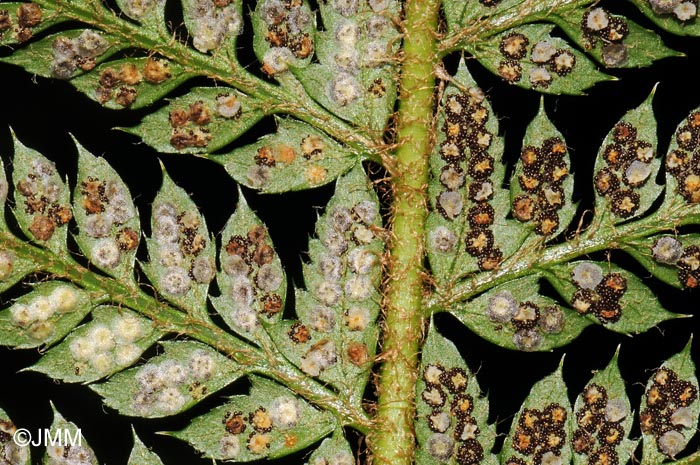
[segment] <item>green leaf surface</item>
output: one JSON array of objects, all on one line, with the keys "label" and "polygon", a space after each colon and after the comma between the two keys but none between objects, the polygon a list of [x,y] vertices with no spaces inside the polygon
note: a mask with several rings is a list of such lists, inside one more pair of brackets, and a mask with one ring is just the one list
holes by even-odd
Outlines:
[{"label": "green leaf surface", "polygon": [[587,261],[577,261],[552,267],[544,276],[554,286],[561,296],[569,302],[580,314],[584,314],[593,322],[604,325],[609,330],[626,334],[638,334],[656,326],[661,322],[671,319],[684,317],[684,315],[668,312],[659,302],[655,294],[636,276],[612,263]]},{"label": "green leaf surface", "polygon": [[9,186],[6,175],[4,166],[4,162],[0,158],[0,232],[7,232],[7,225],[5,215],[5,208],[8,194],[9,190]]},{"label": "green leaf surface", "polygon": [[[598,62],[609,68],[636,68],[650,66],[654,61],[664,58],[681,55],[679,53],[665,46],[661,38],[655,33],[622,16],[612,14],[603,8],[597,6],[590,9],[569,10],[565,16],[554,14],[548,18],[555,23],[580,47]],[[597,21],[600,25],[613,23],[618,34],[613,35],[615,40],[610,40],[609,36],[611,28],[607,27],[597,31],[590,30],[584,31],[582,26],[585,16],[587,20],[593,10],[595,15],[605,19]]]},{"label": "green leaf surface", "polygon": [[91,99],[110,109],[137,109],[149,106],[156,102],[195,74],[185,72],[179,64],[161,58],[127,58],[110,61],[97,66],[92,72],[78,76],[70,80],[73,85]]},{"label": "green leaf surface", "polygon": [[147,448],[139,438],[135,431],[133,431],[134,445],[130,454],[127,465],[163,465],[163,463],[157,454]]},{"label": "green leaf surface", "polygon": [[472,8],[478,8],[483,6],[479,4],[478,7],[476,2],[472,2],[468,4],[464,2],[449,0],[443,0],[442,7],[447,25],[449,31],[454,32],[458,31],[461,25],[461,19],[467,5]]},{"label": "green leaf surface", "polygon": [[700,452],[697,452],[680,460],[669,462],[672,465],[699,465],[700,463]]},{"label": "green leaf surface", "polygon": [[[532,3],[524,3],[520,0],[482,0],[466,2],[443,0],[443,7],[446,12],[446,17],[449,25],[454,22],[454,26],[448,29],[455,32],[462,28],[468,28],[476,22],[480,18],[491,18],[508,17],[512,15],[525,18],[527,13],[528,7],[532,7]],[[518,9],[517,7],[524,7],[524,11]]]},{"label": "green leaf surface", "polygon": [[[0,251],[0,292],[3,292],[11,287],[28,274],[36,270],[36,265],[29,260],[19,257],[12,251],[5,249]],[[5,173],[3,162],[0,159],[0,236],[10,235],[5,218],[5,206],[9,187]]]},{"label": "green leaf surface", "polygon": [[14,186],[14,198],[15,204],[14,215],[21,229],[27,237],[62,257],[67,257],[66,239],[67,235],[67,225],[72,216],[70,204],[70,191],[57,171],[55,164],[34,150],[25,147],[14,137],[15,152],[12,175]]},{"label": "green leaf surface", "polygon": [[572,438],[574,465],[585,465],[600,459],[605,453],[618,458],[619,463],[627,463],[639,443],[639,439],[633,440],[628,438],[633,422],[633,414],[618,365],[619,346],[617,351],[605,369],[596,372],[576,400],[574,407],[574,430]]},{"label": "green leaf surface", "polygon": [[555,9],[560,12],[565,12],[573,8],[577,4],[591,3],[587,0],[566,1],[557,3],[545,2],[524,2],[520,0],[482,0],[466,2],[443,0],[443,7],[448,25],[448,32],[461,35],[462,40],[467,39],[470,35],[475,33],[487,37],[494,36],[491,27],[496,26],[498,30],[503,30],[514,25],[519,25],[541,21],[547,21],[549,16]]},{"label": "green leaf surface", "polygon": [[21,258],[11,251],[7,250],[2,250],[0,253],[0,292],[3,292],[10,288],[26,276],[36,270],[36,266],[32,261]]},{"label": "green leaf surface", "polygon": [[692,111],[678,126],[671,139],[665,160],[666,176],[666,187],[665,202],[659,209],[662,214],[677,214],[682,210],[684,219],[688,223],[697,223],[700,219],[700,177],[698,170],[700,163],[699,151],[700,147],[700,107]]},{"label": "green leaf surface", "polygon": [[92,321],[77,328],[60,344],[50,350],[35,364],[27,370],[43,373],[53,378],[72,383],[89,383],[113,374],[134,364],[148,347],[157,341],[164,333],[152,329],[150,320],[140,317],[136,313],[113,306],[99,306],[92,313]]},{"label": "green leaf surface", "polygon": [[493,270],[522,244],[529,231],[515,220],[505,219],[510,209],[509,193],[501,187],[505,174],[505,167],[501,162],[503,151],[503,138],[498,136],[498,121],[488,101],[467,70],[466,64],[462,63],[452,81],[445,89],[438,124],[439,131],[435,148],[430,158],[431,177],[428,188],[432,210],[428,216],[426,225],[428,258],[436,280],[440,283],[449,283],[478,270]]},{"label": "green leaf surface", "polygon": [[30,40],[33,36],[50,27],[68,20],[67,16],[62,15],[58,10],[46,5],[40,6],[34,3],[18,2],[3,2],[0,6],[0,41],[0,46],[21,44]]},{"label": "green leaf surface", "polygon": [[95,157],[76,142],[79,154],[77,181],[73,197],[73,210],[79,231],[75,236],[76,242],[87,258],[97,267],[109,275],[130,282],[134,282],[134,261],[141,233],[138,213],[128,188],[115,170],[102,158]]},{"label": "green leaf surface", "polygon": [[302,68],[309,64],[313,55],[315,21],[308,3],[304,0],[286,3],[275,0],[265,0],[257,3],[255,11],[252,15],[253,32],[254,32],[253,48],[258,59],[263,65],[262,70],[269,75],[284,73],[290,66]]},{"label": "green leaf surface", "polygon": [[196,0],[184,0],[182,4],[184,21],[192,39],[193,46],[202,53],[212,52],[219,59],[218,53],[230,58],[235,58],[236,39],[243,29],[242,6],[243,2],[235,0],[230,2],[203,2]]},{"label": "green leaf surface", "polygon": [[694,257],[700,254],[700,234],[688,234],[675,236],[671,235],[662,235],[649,237],[635,242],[630,242],[624,250],[632,256],[654,276],[663,282],[677,288],[686,287],[692,288],[700,285],[697,272],[693,268]]},{"label": "green leaf surface", "polygon": [[244,374],[243,370],[233,362],[210,347],[198,342],[190,341],[167,341],[159,343],[164,347],[164,353],[151,359],[144,365],[116,374],[106,382],[89,386],[104,398],[104,404],[117,410],[123,415],[150,418],[155,418],[173,415],[188,409],[210,395],[230,384]]},{"label": "green leaf surface", "polygon": [[70,331],[89,313],[92,308],[90,297],[86,292],[68,283],[57,281],[51,281],[37,284],[31,292],[20,297],[7,309],[0,313],[0,344],[20,348],[32,348],[44,345],[49,346],[63,338]]},{"label": "green leaf surface", "polygon": [[167,300],[180,307],[200,315],[207,315],[206,301],[210,282],[214,279],[216,270],[215,257],[216,250],[203,217],[198,208],[187,193],[175,184],[163,168],[163,180],[162,185],[152,205],[151,227],[152,235],[147,241],[150,260],[142,266],[146,274],[155,287]]},{"label": "green leaf surface", "polygon": [[131,19],[139,22],[144,29],[151,29],[155,31],[168,31],[165,27],[165,0],[115,0],[118,7],[125,15]]},{"label": "green leaf surface", "polygon": [[98,64],[106,60],[110,56],[127,47],[129,43],[124,43],[111,36],[89,29],[79,29],[61,32],[47,36],[29,44],[25,47],[18,50],[11,55],[3,57],[0,61],[23,67],[27,72],[44,77],[50,77],[60,79],[67,79],[90,71]]},{"label": "green leaf surface", "polygon": [[230,175],[239,183],[266,193],[276,193],[306,189],[329,183],[358,164],[358,155],[312,127],[289,118],[277,119],[278,128],[275,134],[264,136],[256,143],[239,148],[223,155],[214,155],[209,158],[222,164]]},{"label": "green leaf surface", "polygon": [[358,125],[378,133],[384,129],[393,111],[393,106],[397,96],[396,85],[391,72],[385,69],[363,69],[357,75],[341,72],[329,66],[313,64],[306,68],[295,72],[304,86],[307,93],[329,110],[340,117]]},{"label": "green leaf surface", "polygon": [[444,463],[452,465],[463,463],[462,457],[484,458],[477,462],[486,465],[495,465],[499,462],[495,454],[490,453],[495,441],[495,425],[487,423],[488,417],[488,401],[482,394],[476,378],[467,366],[455,345],[438,333],[432,321],[422,352],[420,371],[416,389],[417,417],[415,423],[416,435],[419,446],[419,453],[416,461],[417,465],[430,465]]},{"label": "green leaf surface", "polygon": [[266,227],[250,208],[239,190],[239,202],[237,208],[224,227],[219,257],[221,268],[217,275],[217,283],[221,293],[221,297],[212,297],[212,303],[227,324],[236,332],[250,339],[258,339],[262,323],[272,325],[280,321],[284,309],[287,291],[287,280],[280,261]]},{"label": "green leaf surface", "polygon": [[655,88],[646,100],[638,107],[626,113],[604,139],[596,159],[594,170],[594,185],[596,196],[595,212],[606,212],[610,221],[616,224],[641,215],[647,211],[663,190],[663,186],[656,184],[656,178],[661,162],[656,158],[657,128],[652,106],[652,100],[655,92]]},{"label": "green leaf surface", "polygon": [[284,456],[304,448],[322,438],[335,429],[336,423],[329,414],[319,411],[298,397],[291,391],[269,380],[251,375],[252,386],[249,395],[240,395],[231,397],[230,402],[194,419],[185,429],[171,434],[175,437],[189,443],[208,458],[241,462],[264,458],[275,458]]},{"label": "green leaf surface", "polygon": [[350,445],[344,436],[342,430],[336,430],[332,436],[323,440],[320,445],[311,455],[306,465],[330,464],[347,465],[354,463],[355,460]]},{"label": "green leaf surface", "polygon": [[228,88],[195,87],[185,95],[173,99],[164,107],[144,117],[139,125],[124,130],[141,138],[147,144],[162,153],[208,153],[219,149],[233,141],[248,130],[264,116],[256,102],[243,94]]},{"label": "green leaf surface", "polygon": [[376,348],[378,330],[375,321],[379,313],[381,260],[384,245],[378,199],[362,167],[358,164],[353,170],[338,179],[335,192],[316,226],[316,238],[309,242],[310,263],[304,265],[304,282],[307,290],[296,290],[296,312],[300,321],[285,321],[283,325],[268,329],[281,352],[304,372],[336,386],[342,395],[359,402],[366,386]]},{"label": "green leaf surface", "polygon": [[[671,8],[663,7],[665,2],[642,0],[630,0],[643,14],[659,27],[673,34],[691,36],[700,36],[700,22],[697,16],[697,11],[686,18],[682,10],[677,7],[683,2],[670,2]],[[657,6],[652,9],[652,4]],[[679,19],[684,17],[684,20]]]},{"label": "green leaf surface", "polygon": [[502,347],[510,349],[528,351],[544,351],[565,345],[577,337],[592,322],[570,309],[559,305],[555,300],[539,294],[539,277],[534,275],[506,283],[497,287],[469,302],[457,304],[449,311],[471,330],[480,336]]},{"label": "green leaf surface", "polygon": [[554,26],[546,24],[531,24],[516,28],[495,36],[487,41],[477,42],[470,51],[487,68],[506,82],[521,87],[551,94],[564,94],[579,95],[596,83],[611,80],[611,77],[598,71],[593,63],[584,54],[573,48],[564,40],[550,35]]},{"label": "green leaf surface", "polygon": [[301,82],[306,92],[330,111],[344,119],[376,132],[383,131],[393,111],[397,94],[392,55],[397,52],[397,31],[390,18],[397,16],[400,9],[398,1],[389,0],[380,2],[336,3],[320,4],[320,11],[326,30],[316,33],[317,54],[318,62],[302,69],[292,68],[293,73]]},{"label": "green leaf surface", "polygon": [[700,401],[698,401],[698,382],[695,366],[691,356],[692,337],[682,351],[666,360],[652,376],[648,382],[641,400],[640,425],[642,431],[643,447],[641,465],[659,464],[669,459],[674,459],[686,446],[697,430],[700,413]]},{"label": "green leaf surface", "polygon": [[548,119],[544,107],[544,100],[541,100],[539,112],[527,128],[523,141],[521,156],[516,166],[510,186],[511,200],[514,217],[530,226],[536,233],[549,239],[554,238],[566,228],[572,220],[576,212],[576,205],[572,200],[574,179],[571,173],[570,156],[563,136]]},{"label": "green leaf surface", "polygon": [[[534,385],[519,411],[514,418],[500,455],[503,463],[515,462],[513,458],[519,458],[527,465],[538,463],[546,463],[546,460],[557,460],[553,456],[560,457],[560,463],[567,464],[571,462],[572,456],[571,443],[572,419],[571,406],[568,399],[566,386],[562,377],[563,358],[557,370]],[[536,461],[541,454],[541,462]]]},{"label": "green leaf surface", "polygon": [[42,463],[45,465],[61,465],[65,463],[79,463],[82,465],[97,465],[100,463],[91,448],[82,435],[82,431],[73,423],[66,420],[55,408],[52,404],[54,418],[48,433],[55,443],[46,444],[46,448]]},{"label": "green leaf surface", "polygon": [[29,446],[30,445],[20,446],[13,440],[14,435],[17,430],[16,426],[9,417],[4,410],[0,409],[0,423],[2,426],[1,432],[6,433],[0,436],[0,457],[2,457],[13,465],[29,465],[31,462],[31,450]]}]

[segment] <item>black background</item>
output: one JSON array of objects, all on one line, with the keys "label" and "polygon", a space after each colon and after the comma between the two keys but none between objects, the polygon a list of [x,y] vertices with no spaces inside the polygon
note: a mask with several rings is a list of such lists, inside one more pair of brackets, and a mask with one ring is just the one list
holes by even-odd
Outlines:
[{"label": "black background", "polygon": [[[174,181],[188,191],[205,216],[211,231],[219,232],[237,204],[236,186],[220,166],[194,157],[158,154],[133,137],[111,128],[135,125],[148,111],[108,111],[76,92],[69,83],[33,77],[14,67],[0,65],[0,155],[10,173],[12,148],[10,126],[21,142],[55,161],[60,172],[74,182],[77,156],[69,133],[94,154],[104,156],[128,184],[144,219],[150,214],[149,206],[160,183],[159,160],[163,162]],[[591,376],[591,371],[603,368],[621,343],[620,365],[633,405],[637,405],[651,370],[682,349],[697,326],[697,318],[670,321],[633,338],[609,332],[598,326],[587,329],[574,343],[549,353],[524,354],[501,349],[476,337],[447,315],[437,315],[438,328],[458,345],[491,402],[491,419],[499,424],[499,433],[507,433],[513,413],[517,411],[532,384],[555,369],[561,356],[566,354],[564,374],[572,401]],[[624,112],[640,104],[658,81],[654,106],[659,125],[659,153],[665,153],[676,125],[694,108],[700,106],[700,39],[663,36],[667,44],[688,56],[663,60],[649,69],[614,71],[621,81],[597,85],[584,97],[544,97],[549,116],[563,133],[570,148],[576,177],[576,199],[581,200],[579,212],[592,208],[591,171],[601,140]],[[49,426],[51,415],[49,400],[70,420],[76,423],[103,463],[125,464],[131,448],[130,425],[134,425],[141,438],[161,455],[166,463],[211,463],[198,458],[188,446],[154,432],[183,428],[193,416],[205,412],[222,401],[222,397],[244,389],[246,382],[238,382],[176,418],[150,421],[124,418],[102,405],[98,396],[85,387],[57,383],[42,375],[17,371],[35,362],[41,355],[37,350],[18,351],[0,347],[0,405],[19,426],[34,430]],[[312,234],[314,221],[333,191],[332,185],[317,189],[280,196],[263,196],[244,188],[247,200],[266,223],[291,280],[301,286],[301,266],[308,237]],[[506,85],[472,61],[469,68],[490,97],[506,140],[506,159],[511,161],[517,156],[526,125],[537,111],[539,95]],[[645,280],[668,310],[680,313],[698,314],[698,292],[677,291],[652,279]],[[643,276],[649,274],[621,253],[613,252],[610,258]],[[251,141],[272,128],[267,119],[235,144]],[[612,10],[625,12],[644,26],[653,27],[634,9],[613,5]],[[0,299],[2,309],[8,306],[11,298],[27,289],[19,285]],[[303,463],[307,453],[299,453],[288,463]],[[190,85],[207,83],[196,80],[173,94],[183,94]],[[448,68],[454,69],[458,57],[449,57]],[[592,258],[606,260],[606,254],[596,254]],[[687,450],[698,449],[697,438]],[[244,63],[253,60],[243,53]],[[696,362],[700,349],[694,349]]]}]

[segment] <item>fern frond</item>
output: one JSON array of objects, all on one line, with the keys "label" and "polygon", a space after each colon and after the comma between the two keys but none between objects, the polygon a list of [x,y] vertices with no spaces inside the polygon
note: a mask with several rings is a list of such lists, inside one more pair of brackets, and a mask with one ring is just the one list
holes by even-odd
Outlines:
[{"label": "fern frond", "polygon": [[[679,54],[667,47],[656,33],[641,26],[627,17],[615,14],[589,0],[520,1],[482,0],[464,6],[459,2],[445,0],[444,5],[449,32],[442,42],[442,48],[445,53],[461,50],[467,51],[506,82],[548,93],[581,94],[584,89],[610,78],[598,71],[582,52],[573,49],[565,39],[548,36],[554,25],[558,26],[576,46],[606,68],[637,68],[651,65],[655,61]],[[697,23],[696,13],[692,13],[683,23],[686,28],[666,27],[669,32],[680,34],[692,31]],[[634,1],[644,11],[649,9],[646,0]]]},{"label": "fern frond", "polygon": [[[670,191],[661,207],[657,207],[664,188],[656,183],[661,162],[656,156],[656,124],[651,105],[654,91],[642,105],[626,114],[604,139],[594,167],[595,215],[588,229],[572,240],[547,246],[571,221],[576,213],[572,200],[573,187],[566,145],[559,132],[547,121],[542,109],[527,131],[519,161],[511,178],[511,215],[536,233],[523,242],[522,235],[495,232],[500,225],[495,212],[503,213],[498,187],[488,178],[502,169],[485,150],[498,149],[497,127],[490,126],[490,111],[474,98],[482,93],[459,82],[465,71],[461,68],[445,91],[440,119],[439,155],[432,158],[434,176],[431,185],[437,211],[429,216],[427,236],[428,254],[438,282],[435,300],[442,299],[441,309],[448,310],[478,334],[502,346],[524,350],[545,350],[569,342],[589,324],[581,321],[584,317],[613,331],[640,334],[666,320],[685,316],[667,312],[642,280],[614,264],[574,260],[600,250],[624,249],[665,281],[690,288],[697,286],[696,272],[690,263],[698,253],[691,239],[683,243],[667,235],[670,230],[693,221],[696,208],[694,161],[688,153],[700,146],[694,113],[679,127],[666,160]],[[556,300],[537,295],[539,278],[549,281],[573,311],[561,309]],[[549,332],[542,306],[557,309],[558,329]],[[495,315],[492,307],[499,296],[509,310]],[[498,238],[516,250],[511,256],[502,252]],[[482,273],[470,278],[477,257]],[[514,224],[504,215],[501,224]],[[484,166],[485,173],[477,173],[474,168]]]},{"label": "fern frond", "polygon": [[[157,111],[129,130],[160,151],[180,153],[213,151],[234,140],[249,129],[264,115],[284,113],[297,117],[335,138],[346,141],[353,149],[373,153],[380,136],[347,124],[321,107],[289,73],[290,66],[299,71],[311,61],[314,49],[315,24],[308,6],[297,5],[279,6],[273,1],[261,3],[253,15],[257,39],[253,43],[264,72],[279,79],[280,85],[271,84],[249,72],[239,64],[235,39],[242,29],[242,2],[238,1],[219,6],[212,2],[187,1],[181,5],[185,26],[192,38],[192,43],[176,35],[172,38],[164,14],[164,3],[156,1],[134,3],[127,0],[116,2],[122,11],[113,11],[98,2],[89,1],[69,2],[45,0],[29,4],[37,17],[32,27],[37,33],[61,21],[75,21],[87,27],[69,29],[31,40],[30,32],[22,42],[29,41],[2,61],[19,66],[40,76],[68,80],[92,99],[109,108],[143,108],[158,102],[193,77],[204,76],[215,80],[217,87],[193,89],[177,100],[185,106]],[[395,98],[389,71],[383,71],[384,82],[383,115],[379,128],[383,128]],[[208,120],[182,113],[201,100],[209,110]],[[231,94],[242,103],[243,118],[231,108],[231,103],[219,94]],[[12,25],[19,7],[17,3],[8,3],[8,24]],[[369,77],[362,79],[362,94],[370,95],[366,81]],[[133,49],[135,53],[122,53],[126,48]],[[341,115],[344,119],[347,108],[342,108]],[[371,83],[378,78],[372,75]]]},{"label": "fern frond", "polygon": [[[151,260],[140,264],[158,297],[147,294],[137,278],[135,257],[141,232],[137,210],[117,173],[105,162],[79,147],[78,175],[72,205],[68,203],[69,188],[61,183],[51,162],[17,144],[14,193],[33,207],[36,202],[50,202],[47,192],[66,202],[68,215],[63,230],[75,214],[77,246],[100,272],[84,267],[66,242],[37,241],[35,246],[3,225],[3,249],[12,280],[16,262],[32,261],[31,271],[45,273],[48,278],[0,314],[0,344],[21,348],[48,346],[66,339],[43,355],[30,369],[64,381],[85,383],[105,398],[105,404],[127,415],[151,418],[173,415],[185,410],[245,375],[257,373],[272,379],[259,382],[282,389],[281,384],[293,389],[295,402],[305,397],[316,405],[326,427],[309,439],[282,445],[275,455],[284,455],[312,443],[337,427],[351,425],[363,431],[367,424],[366,415],[357,397],[334,392],[304,375],[288,361],[283,346],[276,347],[266,333],[276,334],[275,325],[280,326],[287,281],[265,228],[243,201],[225,231],[220,253],[222,269],[217,279],[223,295],[212,299],[223,319],[253,345],[219,328],[210,317],[207,304],[209,283],[216,275],[215,246],[193,201],[164,173],[163,185],[152,205],[151,237],[146,242]],[[364,171],[359,167],[339,182],[339,191],[360,202],[353,211],[360,223],[352,228],[353,237],[371,244],[352,253],[349,266],[372,284],[378,277],[376,254],[381,253],[381,241],[370,228],[377,228],[378,208],[368,193]],[[370,371],[342,352],[338,356],[343,366],[343,378],[352,371],[351,386],[362,389]],[[373,330],[358,333],[365,344],[365,361],[372,355],[377,335]],[[157,340],[166,351],[129,370]],[[173,332],[188,340],[181,341],[162,340]],[[349,350],[344,336],[337,339],[338,349]],[[376,318],[377,305],[364,324],[374,329],[370,318]],[[30,209],[34,216],[54,207]],[[241,323],[241,312],[246,313],[250,329]],[[342,321],[342,308],[331,321]],[[89,314],[91,319],[80,327],[75,327]],[[32,235],[32,228],[25,227],[24,236]],[[3,201],[7,194],[3,177]],[[21,220],[31,225],[32,216]]]},{"label": "fern frond", "polygon": [[[416,463],[427,464],[500,463],[505,465],[618,463],[627,464],[641,439],[628,439],[635,419],[618,366],[618,350],[606,368],[595,373],[578,396],[572,409],[563,375],[563,358],[554,373],[537,382],[513,418],[509,433],[497,455],[492,454],[494,426],[487,423],[488,401],[481,397],[476,379],[467,369],[462,357],[452,343],[438,333],[432,321],[424,349],[416,396],[418,418],[416,422],[417,436],[420,447],[416,455]],[[659,464],[680,454],[696,431],[700,404],[697,399],[698,385],[690,355],[690,341],[681,352],[668,359],[652,376],[642,397],[639,418],[644,443],[642,463]],[[698,455],[672,462],[677,465],[694,463]]]}]

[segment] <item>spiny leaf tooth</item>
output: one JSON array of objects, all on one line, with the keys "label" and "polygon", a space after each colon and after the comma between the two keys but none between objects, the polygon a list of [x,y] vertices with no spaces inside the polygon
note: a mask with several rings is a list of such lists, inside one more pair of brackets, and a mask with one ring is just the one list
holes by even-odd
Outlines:
[{"label": "spiny leaf tooth", "polygon": [[[0,231],[4,232],[7,228],[5,217],[5,206],[9,189],[9,184],[8,184],[4,166],[4,162],[0,158]],[[15,131],[11,131],[13,139],[15,137],[14,132]]]},{"label": "spiny leaf tooth", "polygon": [[164,465],[156,453],[148,449],[143,443],[132,426],[132,434],[134,441],[134,445],[130,454],[127,465]]}]

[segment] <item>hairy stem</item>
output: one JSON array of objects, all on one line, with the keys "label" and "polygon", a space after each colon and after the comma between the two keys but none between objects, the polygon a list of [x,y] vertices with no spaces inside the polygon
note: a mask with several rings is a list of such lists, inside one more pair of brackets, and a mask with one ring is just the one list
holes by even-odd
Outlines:
[{"label": "hairy stem", "polygon": [[404,52],[400,84],[401,88],[399,115],[398,146],[391,170],[394,193],[392,240],[390,247],[389,266],[384,303],[385,321],[383,340],[383,363],[381,367],[379,383],[379,402],[374,435],[370,439],[374,463],[380,465],[399,465],[412,463],[415,441],[413,432],[415,385],[419,349],[422,336],[422,310],[423,235],[427,209],[426,191],[428,178],[428,161],[433,142],[432,126],[435,80],[432,70],[438,62],[437,43],[434,34],[437,28],[439,0],[410,0],[405,3]]}]

